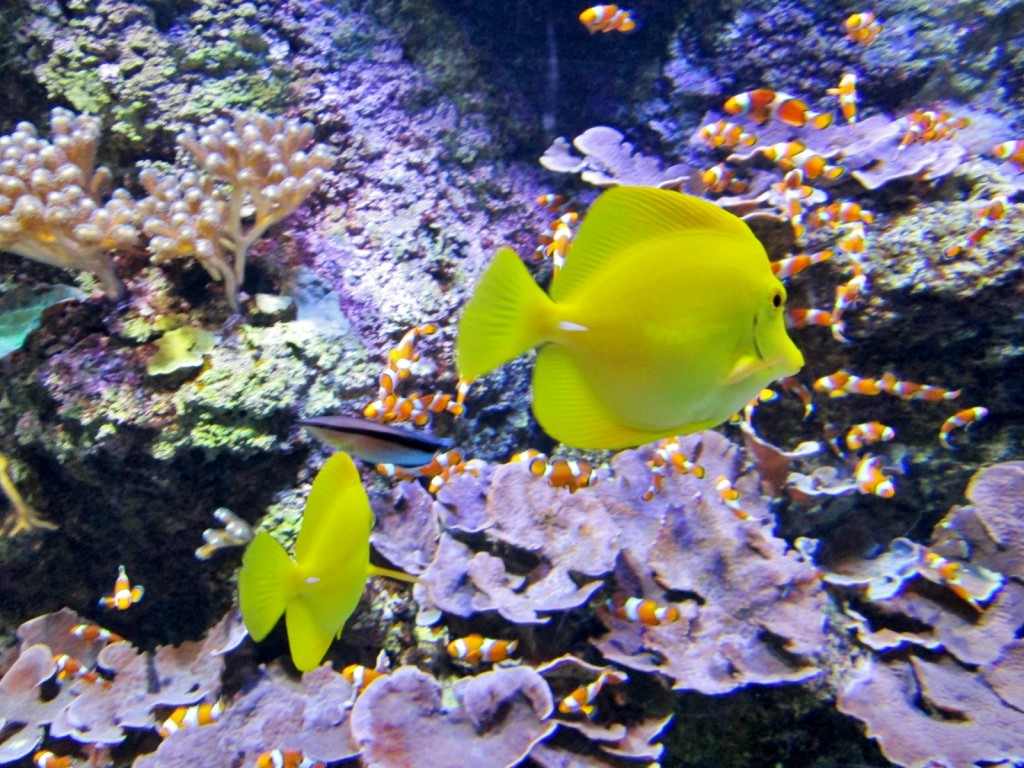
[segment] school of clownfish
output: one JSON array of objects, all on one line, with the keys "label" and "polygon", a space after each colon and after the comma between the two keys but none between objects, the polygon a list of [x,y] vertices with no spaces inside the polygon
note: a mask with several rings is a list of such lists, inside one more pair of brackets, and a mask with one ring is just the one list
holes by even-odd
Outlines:
[{"label": "school of clownfish", "polygon": [[[797,241],[808,232],[828,227],[838,233],[834,247],[810,254],[798,254],[772,262],[773,273],[786,282],[804,270],[843,254],[852,275],[836,287],[831,308],[791,308],[786,311],[789,328],[826,327],[837,342],[849,344],[844,316],[859,306],[871,288],[863,256],[868,246],[868,227],[874,223],[874,214],[855,201],[833,201],[804,211],[804,202],[816,192],[808,182],[839,179],[846,170],[797,140],[765,146],[756,152],[784,172],[781,181],[773,186]],[[411,330],[389,354],[378,397],[363,414],[379,421],[410,421],[419,427],[430,423],[430,415],[446,411],[454,416],[462,416],[469,382],[460,379],[455,397],[444,395],[402,397],[394,391],[416,360],[415,338],[438,331],[433,324]],[[839,370],[814,382],[811,388],[792,377],[779,382],[780,388],[803,401],[805,421],[814,415],[813,390],[834,399],[851,395],[890,395],[904,399],[937,403],[957,399],[961,391],[900,380],[889,371],[874,379]],[[827,445],[841,458],[856,457],[851,473],[859,492],[889,499],[896,493],[895,479],[886,472],[885,458],[868,453],[869,447],[895,439],[895,428],[872,420],[843,430],[829,423],[823,430]],[[760,88],[728,98],[722,108],[729,116],[743,116],[758,126],[776,120],[791,126],[824,129],[834,122],[832,113],[812,111],[805,101],[784,92]],[[563,267],[582,214],[564,194],[548,193],[538,196],[536,204],[552,216],[532,257],[536,260],[550,260],[555,276]],[[552,459],[532,449],[511,458],[527,464],[532,474],[572,493],[597,483],[605,470],[596,470],[585,460]],[[452,449],[420,467],[377,466],[382,474],[401,479],[428,478],[430,492],[436,492],[453,476],[465,471],[478,475],[485,464]],[[943,111],[923,109],[913,111],[900,120],[904,132],[895,151],[897,155],[912,144],[953,138],[968,122]],[[661,491],[670,470],[704,478],[704,469],[684,455],[677,439],[659,440],[648,463],[653,480],[641,498],[651,500]],[[1009,211],[1009,200],[1003,195],[984,202],[977,212],[978,226],[959,244],[948,248],[942,256],[951,260],[976,247]],[[697,136],[712,151],[755,146],[759,138],[742,124],[723,119],[701,127]],[[632,32],[638,27],[632,12],[611,4],[584,10],[579,19],[591,32]],[[969,428],[989,415],[987,408],[975,406],[956,411],[938,426],[938,442],[945,448],[954,450],[953,432]],[[709,194],[742,192],[747,184],[725,160],[704,171],[701,177]],[[849,15],[842,27],[848,41],[870,46],[883,29],[873,12]],[[847,72],[827,94],[837,98],[840,114],[850,126],[858,120],[857,76]],[[713,480],[719,499],[740,518],[748,519],[738,492],[724,476]],[[1024,168],[1024,139],[996,145],[991,155]],[[758,404],[778,398],[778,393],[768,388],[735,418],[750,426]]]},{"label": "school of clownfish", "polygon": [[[490,638],[474,633],[450,641],[446,647],[447,654],[454,663],[474,668],[487,664],[500,665],[522,663],[515,657],[519,640]],[[620,620],[638,623],[645,626],[656,626],[680,620],[679,609],[672,605],[616,593],[604,602],[605,609]],[[568,716],[583,715],[591,719],[597,715],[597,699],[605,685],[618,685],[629,681],[628,674],[614,669],[604,669],[593,680],[558,695],[558,712]],[[226,709],[225,700],[217,699],[174,708],[154,729],[164,739],[177,732],[211,725],[220,721]],[[351,698],[342,706],[350,708],[362,692],[375,681],[390,674],[390,662],[386,653],[381,650],[374,668],[352,663],[342,669],[341,674],[351,685]],[[54,655],[55,672],[53,678],[59,686],[79,681],[110,688],[112,681],[97,669],[87,669],[77,660],[66,654]],[[131,585],[124,566],[120,566],[112,593],[100,599],[99,604],[107,609],[123,611],[141,601],[144,591],[141,585]],[[260,754],[256,760],[256,768],[321,768],[325,764],[309,758],[297,750],[275,749]],[[125,638],[99,625],[82,623],[71,627],[70,634],[89,643],[105,645],[125,642]],[[49,750],[41,749],[35,752],[32,759],[37,768],[71,768],[79,763],[72,755],[58,755]]]},{"label": "school of clownfish", "polygon": [[[834,248],[773,261],[771,270],[784,282],[842,252],[848,259],[853,276],[836,288],[832,309],[787,309],[787,323],[791,328],[828,327],[836,341],[849,344],[842,315],[859,304],[869,289],[861,254],[866,250],[866,226],[874,223],[874,215],[855,202],[837,201],[804,212],[803,202],[815,191],[805,181],[838,179],[845,170],[796,140],[761,148],[757,152],[785,173],[774,189],[783,199],[782,209],[798,240],[807,232],[826,227],[843,230]],[[408,423],[417,428],[428,428],[438,414],[462,417],[470,382],[459,379],[455,394],[398,392],[419,359],[416,340],[439,333],[439,325],[429,323],[411,328],[388,354],[375,399],[363,409],[364,418],[386,424]],[[939,403],[959,398],[961,391],[905,381],[888,372],[875,379],[841,370],[813,381],[811,389],[793,377],[779,381],[780,388],[802,400],[805,420],[814,415],[813,391],[835,398],[886,394],[903,399]],[[859,492],[890,499],[897,490],[881,456],[861,452],[874,445],[895,440],[895,429],[876,420],[850,426],[844,431],[830,424],[824,427],[826,442],[838,456],[858,455],[852,474]],[[812,111],[803,100],[779,91],[761,88],[735,95],[723,103],[724,112],[763,125],[773,119],[797,127],[827,128],[833,121],[832,113]],[[947,588],[978,611],[994,595],[1002,581],[976,578],[970,566],[923,549],[917,571],[924,577]],[[536,204],[555,217],[540,236],[534,259],[551,259],[554,275],[563,267],[581,215],[566,196],[550,193],[537,197]],[[510,458],[527,465],[531,474],[572,493],[597,483],[601,475],[587,460],[553,459],[531,448]],[[436,454],[427,464],[417,467],[377,464],[380,474],[397,479],[427,479],[429,492],[436,493],[452,477],[467,471],[477,476],[487,463],[451,450]],[[516,663],[517,640],[487,638],[475,633],[450,641],[445,648],[453,662],[469,665]],[[651,483],[641,498],[647,502],[661,492],[670,471],[705,479],[705,469],[684,455],[679,438],[666,438],[652,446]],[[901,120],[906,130],[895,153],[914,143],[949,139],[967,123],[944,112],[917,109]],[[653,627],[680,619],[676,606],[617,593],[603,603],[606,610],[619,619]],[[628,682],[627,674],[610,668],[559,698],[559,713],[595,717],[599,695],[605,686]],[[174,708],[156,729],[164,739],[180,729],[201,727],[219,721],[225,705],[219,700]],[[944,257],[952,260],[978,245],[1009,212],[1009,199],[1000,195],[977,209],[978,226],[962,242],[945,250]],[[712,151],[755,146],[759,139],[742,125],[723,119],[701,127],[697,137]],[[638,27],[633,12],[615,5],[598,5],[581,12],[579,19],[589,32],[634,32]],[[709,194],[742,193],[748,185],[725,160],[702,172],[701,178]],[[112,593],[99,599],[100,607],[123,612],[144,598],[144,586],[132,584],[121,564]],[[64,653],[54,656],[57,683],[79,680],[108,687],[111,681]],[[390,673],[386,654],[382,651],[374,668],[352,663],[341,671],[352,687],[352,702],[370,683]],[[970,427],[988,416],[987,408],[976,406],[959,410],[942,422],[937,435],[942,447],[953,449],[952,432]],[[883,29],[873,12],[851,14],[842,27],[849,41],[870,46]],[[847,72],[827,94],[837,97],[840,112],[848,125],[857,122],[857,76]],[[257,768],[322,768],[323,764],[308,758],[298,751],[277,749],[258,756]],[[715,494],[741,520],[753,519],[744,509],[740,493],[725,476],[714,479]],[[70,632],[86,642],[109,644],[125,639],[95,624],[78,624]],[[990,153],[1024,170],[1023,139],[999,143]],[[32,758],[37,768],[71,768],[74,758],[39,749]],[[779,398],[776,390],[766,389],[733,419],[751,427],[757,405]],[[202,548],[205,557],[225,545],[218,540]]]}]

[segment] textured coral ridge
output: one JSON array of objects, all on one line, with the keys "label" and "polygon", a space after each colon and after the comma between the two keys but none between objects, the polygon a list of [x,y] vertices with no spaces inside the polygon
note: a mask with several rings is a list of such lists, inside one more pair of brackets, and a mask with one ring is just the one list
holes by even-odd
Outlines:
[{"label": "textured coral ridge", "polygon": [[[984,469],[974,477],[966,493],[971,505],[952,509],[936,528],[932,547],[947,554],[970,552],[970,564],[997,570],[1011,580],[996,600],[981,616],[967,614],[944,601],[941,595],[908,591],[886,606],[885,614],[912,619],[924,630],[918,634],[906,633],[890,644],[904,649],[863,658],[837,697],[838,709],[863,721],[890,761],[905,766],[993,764],[1024,759],[1024,644],[1018,635],[1024,619],[1024,462],[1011,462]],[[946,650],[937,654],[914,649],[921,646]],[[939,643],[922,642],[922,636],[939,638]]]},{"label": "textured coral ridge", "polygon": [[[416,591],[423,623],[446,616],[452,626],[475,626],[493,635],[533,637],[519,664],[485,671],[447,667],[437,660],[436,638],[444,645],[444,627],[418,645],[407,635],[396,652],[423,667],[403,666],[370,684],[357,698],[348,679],[325,666],[295,680],[276,665],[255,670],[242,658],[230,684],[222,681],[227,656],[245,632],[230,614],[203,640],[143,653],[122,641],[98,649],[69,633],[79,618],[67,610],[36,619],[19,629],[20,654],[0,683],[10,705],[1,712],[11,734],[0,746],[5,763],[34,751],[47,737],[106,747],[125,743],[129,733],[155,729],[172,708],[223,699],[226,713],[211,726],[174,732],[137,763],[145,768],[183,766],[202,753],[210,765],[251,764],[260,753],[274,749],[300,749],[311,759],[331,762],[358,755],[366,766],[450,766],[452,750],[488,765],[515,766],[543,741],[535,759],[542,765],[558,765],[574,751],[579,765],[620,765],[624,759],[658,759],[663,749],[656,742],[672,708],[668,688],[723,694],[746,685],[805,681],[819,674],[818,660],[825,646],[825,596],[814,567],[771,534],[773,519],[764,500],[749,504],[750,517],[742,520],[721,502],[711,483],[686,476],[670,477],[655,502],[639,499],[650,480],[645,451],[626,451],[612,460],[613,476],[576,494],[551,487],[520,463],[501,465],[481,478],[459,476],[433,501],[416,482],[399,485],[390,504],[378,500],[377,548],[420,578]],[[573,643],[585,655],[588,645],[647,680],[638,687],[617,685],[616,697],[602,696],[594,722],[554,712],[556,701],[607,670],[568,656],[542,665]],[[667,604],[675,593],[682,619],[662,626],[644,626],[612,616],[593,596],[601,586]],[[685,440],[683,449],[751,495],[758,479],[749,469],[741,474],[742,450],[710,431]],[[53,655],[66,652],[113,682],[63,681],[55,698],[43,700],[41,682],[54,676]],[[550,624],[552,616],[583,608],[590,603],[599,618],[586,639],[571,621]],[[132,742],[136,751],[149,752],[154,742]]]},{"label": "textured coral ridge", "polygon": [[[950,557],[970,551],[969,566],[997,569],[1010,580],[988,606],[967,609],[950,592],[917,583],[875,602],[847,588],[825,591],[818,568],[772,533],[776,522],[742,450],[714,431],[683,438],[679,447],[715,477],[725,478],[743,495],[744,516],[728,506],[708,478],[672,473],[652,502],[640,498],[650,483],[649,448],[617,454],[597,484],[574,493],[551,487],[519,461],[456,477],[433,499],[414,481],[398,484],[389,503],[378,498],[374,543],[391,561],[420,576],[415,591],[421,627],[413,633],[398,620],[385,643],[402,665],[359,689],[327,664],[298,678],[278,662],[259,668],[239,646],[246,635],[236,613],[229,614],[203,639],[144,653],[116,638],[109,646],[77,638],[70,630],[82,620],[68,610],[31,620],[18,630],[20,647],[0,681],[0,762],[12,762],[40,748],[85,749],[95,755],[117,746],[145,768],[181,768],[201,756],[211,766],[250,764],[264,751],[295,748],[312,760],[332,762],[355,757],[370,767],[451,766],[453,753],[495,766],[515,766],[528,756],[537,766],[623,766],[663,758],[659,739],[674,706],[671,690],[722,695],[752,684],[805,683],[843,712],[863,721],[888,758],[900,766],[960,765],[1020,758],[1024,645],[1014,634],[1024,620],[1024,517],[1024,463],[998,464],[977,474],[966,493],[971,505],[954,508],[938,526],[929,547]],[[522,642],[516,662],[484,671],[477,666],[446,663],[440,648],[467,628]],[[173,708],[222,701],[225,712],[213,725],[180,729],[158,742],[151,735]],[[599,595],[621,593],[677,607],[675,620],[639,623],[619,616]],[[344,653],[373,636],[360,656],[380,642],[382,606],[394,612],[404,598],[384,593],[385,601],[356,613]],[[595,695],[596,714],[589,720],[564,710],[564,696],[618,667],[615,693]],[[101,680],[53,680],[61,652],[102,673]],[[599,667],[565,651],[612,664]],[[870,614],[874,629],[852,607]],[[907,620],[926,630],[906,631]]]}]

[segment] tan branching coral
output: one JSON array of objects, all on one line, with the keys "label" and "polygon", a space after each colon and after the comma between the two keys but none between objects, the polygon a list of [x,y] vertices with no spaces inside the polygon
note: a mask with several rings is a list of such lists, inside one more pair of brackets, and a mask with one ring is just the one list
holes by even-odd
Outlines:
[{"label": "tan branching coral", "polygon": [[191,256],[199,260],[214,279],[223,281],[230,306],[236,307],[238,287],[243,280],[247,251],[270,227],[292,213],[315,189],[334,160],[324,145],[317,144],[307,153],[315,128],[309,123],[256,113],[241,113],[232,122],[222,119],[198,130],[186,129],[178,142],[201,170],[175,174],[161,174],[151,169],[143,170],[139,177],[149,196],[142,201],[143,229],[151,237],[150,246],[156,262]]},{"label": "tan branching coral", "polygon": [[35,529],[55,530],[58,526],[41,518],[25,500],[15,485],[10,473],[10,460],[4,455],[0,453],[0,495],[5,496],[10,503],[12,512],[10,518],[0,523],[0,537],[12,536]]},{"label": "tan branching coral", "polygon": [[100,120],[56,107],[51,114],[51,140],[40,138],[35,127],[27,122],[19,123],[12,134],[0,137],[0,249],[53,266],[93,273],[99,280],[106,294],[112,298],[120,296],[123,289],[107,256],[107,252],[132,245],[137,239],[134,201],[124,189],[116,189],[104,205],[102,201],[110,187],[111,175],[108,169],[94,166],[100,133]]}]

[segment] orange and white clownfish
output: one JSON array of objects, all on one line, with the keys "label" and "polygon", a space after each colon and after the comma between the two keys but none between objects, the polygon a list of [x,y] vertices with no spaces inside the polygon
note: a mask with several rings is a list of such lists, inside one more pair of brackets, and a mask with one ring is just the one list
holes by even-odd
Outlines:
[{"label": "orange and white clownfish", "polygon": [[100,599],[98,604],[102,607],[124,611],[141,600],[145,591],[143,586],[139,585],[132,586],[128,578],[124,565],[120,565],[113,593]]},{"label": "orange and white clownfish", "polygon": [[349,681],[353,688],[353,700],[368,685],[375,680],[388,675],[390,671],[390,660],[385,651],[380,650],[374,667],[370,668],[360,664],[350,664],[343,669],[341,674]]},{"label": "orange and white clownfish", "polygon": [[797,127],[801,127],[808,124],[815,128],[822,129],[831,125],[833,118],[832,113],[820,113],[812,111],[805,102],[788,94],[764,88],[741,93],[729,98],[723,106],[724,111],[731,115],[747,115],[758,124],[762,125],[774,118],[785,124]]},{"label": "orange and white clownfish", "polygon": [[614,670],[604,670],[599,674],[598,678],[588,684],[579,686],[561,700],[558,705],[558,711],[563,714],[573,714],[582,713],[591,719],[596,713],[595,700],[605,684],[618,684],[629,681],[628,675]]},{"label": "orange and white clownfish", "polygon": [[73,635],[88,642],[94,642],[101,641],[105,643],[123,642],[124,638],[104,628],[90,624],[77,624],[70,631]]},{"label": "orange and white clownfish", "polygon": [[342,670],[342,674],[352,685],[354,689],[358,692],[362,691],[368,684],[379,678],[387,675],[387,671],[380,671],[358,664],[352,664],[347,666]]},{"label": "orange and white clownfish", "polygon": [[508,660],[515,652],[518,646],[518,640],[509,641],[505,640],[487,638],[475,633],[450,642],[447,647],[448,654],[452,659],[473,664],[502,662]]},{"label": "orange and white clownfish", "polygon": [[884,498],[890,498],[895,495],[895,485],[892,479],[885,475],[882,469],[883,461],[882,457],[866,455],[857,464],[854,472],[859,492],[863,494],[872,494]]},{"label": "orange and white clownfish", "polygon": [[112,682],[101,677],[98,672],[86,668],[76,659],[66,654],[56,654],[53,658],[56,669],[56,681],[61,682],[80,679],[90,683],[101,683],[108,688]]},{"label": "orange and white clownfish", "polygon": [[39,750],[33,754],[33,762],[37,768],[68,768],[74,764],[73,758],[69,756],[57,756],[52,751],[46,750]]},{"label": "orange and white clownfish", "polygon": [[1019,170],[1024,170],[1024,140],[1017,139],[998,144],[990,151],[997,159],[1005,160],[1016,165]]},{"label": "orange and white clownfish", "polygon": [[988,409],[979,406],[964,409],[957,412],[948,418],[941,426],[939,432],[939,441],[946,448],[952,450],[956,448],[950,441],[950,436],[954,429],[959,428],[967,428],[971,425],[985,418],[989,413]]},{"label": "orange and white clownfish", "polygon": [[285,750],[277,749],[260,754],[256,761],[257,768],[324,768],[324,763],[306,757],[301,750]]},{"label": "orange and white clownfish", "polygon": [[877,22],[875,14],[871,11],[851,14],[845,21],[843,26],[847,39],[865,46],[872,44],[882,29],[881,24]]},{"label": "orange and white clownfish", "polygon": [[588,30],[592,34],[598,32],[605,33],[615,31],[625,33],[634,31],[638,26],[630,10],[623,9],[616,5],[608,5],[595,5],[583,11],[579,17],[580,21]]},{"label": "orange and white clownfish", "polygon": [[853,425],[848,431],[845,437],[846,446],[851,450],[855,451],[878,442],[889,442],[895,438],[895,430],[891,427],[877,421],[873,421]]},{"label": "orange and white clownfish", "polygon": [[881,391],[900,398],[910,400],[922,400],[930,402],[937,402],[956,399],[960,396],[961,390],[949,390],[942,387],[898,380],[895,375],[890,372],[885,372],[878,381]]},{"label": "orange and white clownfish", "polygon": [[211,703],[204,703],[176,708],[157,730],[162,737],[166,738],[176,731],[183,729],[200,727],[212,724],[218,721],[223,713],[223,706],[221,700]]},{"label": "orange and white clownfish", "polygon": [[740,145],[751,146],[757,143],[758,138],[745,130],[743,126],[723,119],[721,119],[713,123],[705,125],[698,130],[697,139],[712,149],[721,148],[732,148]]},{"label": "orange and white clownfish", "polygon": [[550,486],[557,488],[568,488],[571,493],[591,485],[593,477],[593,470],[589,462],[585,460],[547,459],[541,455],[531,459],[528,465],[531,474],[537,477],[542,477],[547,479]]},{"label": "orange and white clownfish", "polygon": [[980,566],[974,566],[946,558],[926,548],[917,569],[918,574],[930,581],[946,587],[978,611],[984,610],[983,604],[991,600],[1002,588],[1005,583],[1005,576]]},{"label": "orange and white clownfish", "polygon": [[838,87],[827,89],[826,94],[838,96],[839,107],[847,123],[851,125],[857,121],[857,104],[858,98],[856,89],[857,77],[852,73],[845,73],[840,79]]},{"label": "orange and white clownfish", "polygon": [[650,598],[629,597],[622,594],[616,594],[606,601],[606,607],[617,617],[627,621],[638,622],[647,626],[658,626],[664,623],[677,621],[680,616],[678,608],[673,605],[662,605]]},{"label": "orange and white clownfish", "polygon": [[829,248],[821,251],[809,254],[800,254],[771,262],[772,271],[779,279],[784,281],[794,277],[808,267],[826,261],[834,256],[835,252]]}]

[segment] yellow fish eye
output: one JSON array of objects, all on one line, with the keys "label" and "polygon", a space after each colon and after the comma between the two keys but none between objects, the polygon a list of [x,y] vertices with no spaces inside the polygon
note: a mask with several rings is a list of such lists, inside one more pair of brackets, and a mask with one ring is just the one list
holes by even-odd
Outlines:
[{"label": "yellow fish eye", "polygon": [[772,298],[772,304],[773,308],[778,309],[782,306],[784,302],[784,298],[783,294],[781,290],[776,289],[773,293]]}]

